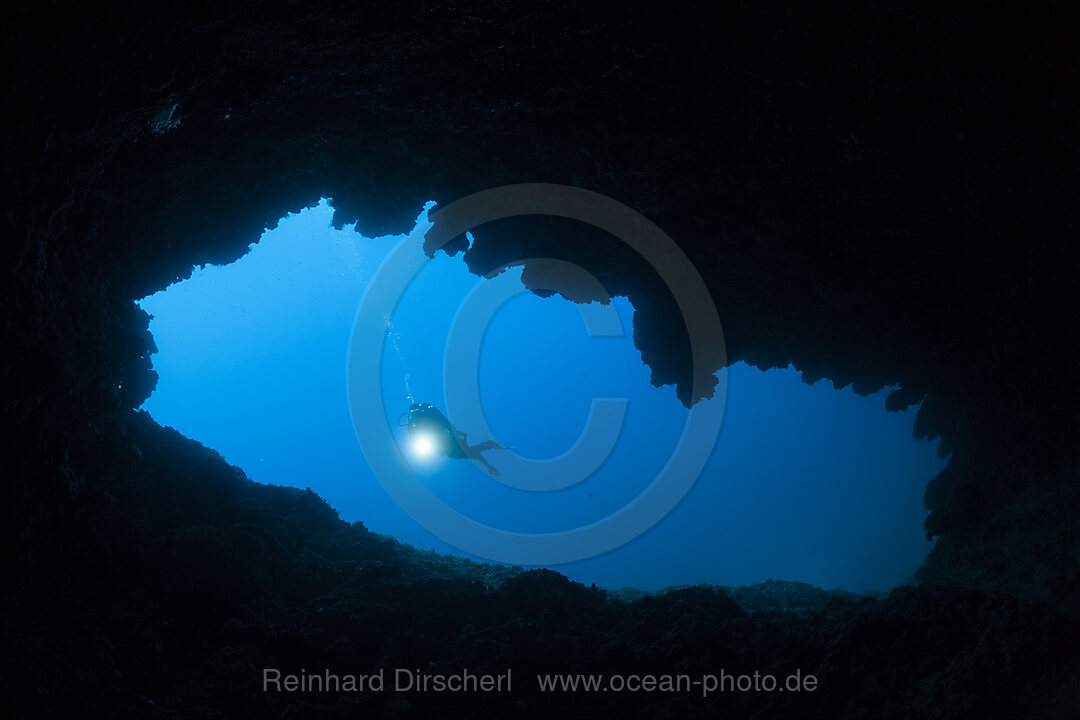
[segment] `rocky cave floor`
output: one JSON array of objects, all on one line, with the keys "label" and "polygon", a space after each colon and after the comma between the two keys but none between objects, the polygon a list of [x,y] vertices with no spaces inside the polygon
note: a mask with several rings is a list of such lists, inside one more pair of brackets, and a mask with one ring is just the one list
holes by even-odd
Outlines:
[{"label": "rocky cave floor", "polygon": [[[720,712],[742,717],[1061,717],[1078,701],[1077,618],[1057,605],[959,586],[925,583],[876,597],[824,591],[801,583],[770,582],[747,588],[684,587],[653,594],[611,592],[570,581],[556,572],[486,565],[421,551],[342,520],[313,492],[254,483],[214,452],[137,412],[122,421],[122,441],[139,460],[106,487],[83,498],[69,528],[78,548],[33,604],[0,613],[0,636],[6,650],[0,663],[0,689],[7,707],[31,709],[42,717],[184,718],[197,717],[546,717],[604,712],[626,717],[716,717]],[[720,673],[814,674],[820,685],[812,693],[765,693],[540,693],[533,678],[538,673]],[[401,667],[433,672],[500,672],[513,668],[513,693],[263,693],[262,669],[362,674]]]}]

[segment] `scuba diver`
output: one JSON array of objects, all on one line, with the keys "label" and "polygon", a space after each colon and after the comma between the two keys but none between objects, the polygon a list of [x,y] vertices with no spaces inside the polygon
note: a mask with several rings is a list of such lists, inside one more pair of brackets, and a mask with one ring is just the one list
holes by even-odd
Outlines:
[{"label": "scuba diver", "polygon": [[[448,419],[433,405],[426,403],[413,403],[408,412],[399,417],[399,424],[407,428],[412,443],[422,454],[437,453],[455,459],[468,459],[482,463],[490,474],[498,477],[499,471],[481,454],[487,450],[508,449],[493,439],[471,446],[467,442],[467,434],[454,428]],[[407,414],[408,422],[401,422]]]}]

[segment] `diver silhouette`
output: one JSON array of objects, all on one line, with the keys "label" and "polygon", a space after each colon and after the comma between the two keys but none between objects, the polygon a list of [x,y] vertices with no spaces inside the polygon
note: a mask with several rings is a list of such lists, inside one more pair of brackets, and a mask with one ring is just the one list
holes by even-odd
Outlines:
[{"label": "diver silhouette", "polygon": [[[424,437],[431,445],[431,450],[454,459],[468,459],[481,463],[490,474],[498,476],[500,472],[481,454],[487,450],[509,449],[494,440],[489,440],[470,446],[467,441],[467,433],[456,429],[444,415],[433,405],[426,403],[413,403],[408,412],[399,417],[399,423],[407,427],[410,438],[416,441]],[[407,414],[408,418],[407,424],[400,422]]]}]

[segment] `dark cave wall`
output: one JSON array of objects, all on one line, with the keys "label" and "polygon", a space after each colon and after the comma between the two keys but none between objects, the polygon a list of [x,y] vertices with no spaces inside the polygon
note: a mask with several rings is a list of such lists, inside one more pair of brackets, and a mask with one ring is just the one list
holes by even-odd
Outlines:
[{"label": "dark cave wall", "polygon": [[[446,203],[471,192],[513,182],[570,183],[609,195],[644,213],[675,239],[699,268],[721,312],[729,360],[770,367],[792,363],[806,374],[866,393],[896,382],[895,408],[925,399],[914,432],[941,438],[952,464],[927,487],[928,532],[941,538],[922,574],[1040,595],[1078,587],[1076,517],[1075,301],[1077,156],[1076,73],[1067,27],[1051,15],[937,7],[830,4],[813,12],[781,3],[687,4],[683,12],[641,1],[612,14],[587,4],[481,2],[424,6],[384,2],[82,8],[45,4],[16,11],[6,27],[5,100],[15,122],[3,139],[5,254],[3,431],[18,449],[6,463],[4,545],[25,579],[49,574],[77,538],[64,537],[65,517],[106,503],[105,478],[124,473],[135,451],[120,422],[152,389],[151,338],[131,301],[187,275],[194,264],[234,260],[282,215],[329,195],[337,218],[367,234],[402,231],[428,198]],[[555,222],[517,232],[481,228],[466,261],[479,272],[534,251],[578,261],[636,302],[635,338],[658,383],[685,383],[689,373],[664,293],[617,250],[599,255]],[[153,126],[174,105],[175,127]]]}]

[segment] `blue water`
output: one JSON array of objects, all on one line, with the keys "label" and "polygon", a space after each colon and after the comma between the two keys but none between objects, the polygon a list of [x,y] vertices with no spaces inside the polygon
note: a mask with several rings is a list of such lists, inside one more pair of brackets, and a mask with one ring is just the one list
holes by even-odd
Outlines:
[{"label": "blue water", "polygon": [[[922,530],[924,485],[942,466],[935,444],[912,439],[914,411],[886,413],[883,394],[862,397],[824,381],[808,387],[793,368],[760,371],[740,363],[729,369],[725,421],[709,463],[685,499],[654,528],[619,548],[600,556],[555,567],[574,580],[606,586],[654,589],[677,584],[748,584],[774,577],[857,591],[889,589],[906,580],[931,549]],[[424,529],[393,501],[371,470],[353,428],[346,388],[346,361],[352,327],[369,281],[402,236],[371,239],[330,227],[331,207],[326,202],[285,218],[242,258],[229,266],[198,268],[190,278],[142,300],[159,352],[153,359],[160,383],[143,407],[157,420],[217,450],[255,481],[314,489],[347,519],[421,548],[466,555]],[[455,511],[495,528],[532,533],[566,530],[596,522],[625,506],[652,481],[672,453],[687,415],[671,387],[655,388],[632,340],[633,308],[624,297],[611,301],[626,331],[622,337],[589,337],[578,304],[521,292],[502,306],[487,327],[476,373],[483,413],[497,439],[525,458],[552,458],[570,449],[587,421],[592,398],[626,398],[627,418],[610,456],[593,477],[558,492],[526,492],[503,485],[466,460],[424,462],[410,455],[406,433],[394,423],[412,402],[431,402],[446,411],[443,372],[446,338],[459,307],[479,283],[499,283],[508,293],[521,285],[515,268],[490,281],[470,274],[460,258],[438,253],[409,287],[389,324],[381,382],[387,424],[423,484]],[[508,460],[497,450],[485,455],[497,467]],[[491,439],[464,425],[471,443]],[[419,231],[404,242],[420,243]]]}]

